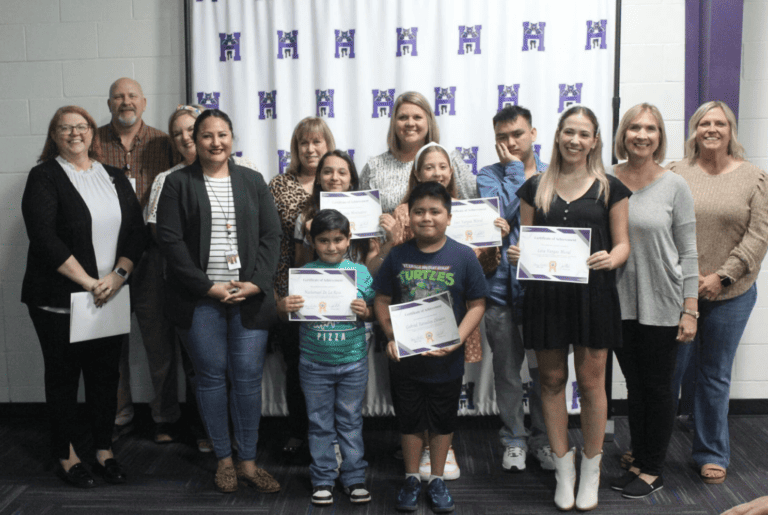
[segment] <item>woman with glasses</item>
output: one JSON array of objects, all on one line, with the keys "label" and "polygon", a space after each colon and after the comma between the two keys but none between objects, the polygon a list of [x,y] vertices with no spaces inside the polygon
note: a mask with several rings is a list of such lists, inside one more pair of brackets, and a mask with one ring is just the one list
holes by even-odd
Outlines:
[{"label": "woman with glasses", "polygon": [[52,454],[58,461],[57,474],[72,485],[87,488],[96,485],[90,472],[81,462],[76,448],[82,452],[83,436],[77,408],[77,396],[81,371],[84,380],[88,419],[97,456],[91,468],[108,483],[118,484],[126,482],[126,476],[112,453],[112,432],[117,405],[118,365],[123,336],[119,335],[70,344],[70,298],[72,293],[90,292],[97,307],[107,304],[124,284],[142,254],[147,241],[139,203],[128,180],[121,170],[97,162],[97,153],[92,144],[96,123],[85,110],[74,105],[59,108],[50,122],[46,141],[38,164],[30,171],[22,200],[22,210],[30,243],[21,299],[27,306],[41,345],[45,367],[45,391],[52,429]]}]

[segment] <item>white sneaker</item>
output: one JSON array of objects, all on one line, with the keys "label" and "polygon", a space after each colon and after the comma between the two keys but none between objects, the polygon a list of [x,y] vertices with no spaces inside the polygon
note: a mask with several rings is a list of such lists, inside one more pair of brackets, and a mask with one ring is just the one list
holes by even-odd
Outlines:
[{"label": "white sneaker", "polygon": [[[459,479],[460,475],[460,469],[456,459],[454,451],[452,447],[450,447],[447,454],[444,470],[443,479],[447,481]],[[428,481],[431,474],[431,464],[429,447],[425,447],[420,458],[419,473],[422,481]]]},{"label": "white sneaker", "polygon": [[546,445],[536,450],[535,454],[535,458],[539,461],[541,468],[548,471],[554,471],[555,467],[552,455],[551,445]]},{"label": "white sneaker", "polygon": [[506,447],[503,459],[502,466],[506,471],[513,472],[519,472],[525,470],[526,466],[525,462],[526,458],[526,451],[521,447],[512,446]]}]

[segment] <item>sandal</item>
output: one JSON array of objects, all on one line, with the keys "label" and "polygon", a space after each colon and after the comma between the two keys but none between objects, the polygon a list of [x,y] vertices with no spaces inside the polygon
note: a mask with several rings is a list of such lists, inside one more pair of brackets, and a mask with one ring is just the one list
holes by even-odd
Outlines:
[{"label": "sandal", "polygon": [[630,469],[635,459],[633,455],[632,450],[630,450],[623,454],[620,461],[620,465],[622,469],[628,470]]},{"label": "sandal", "polygon": [[707,484],[720,484],[725,481],[727,474],[727,470],[719,465],[709,463],[702,466],[700,473],[700,477],[703,482]]}]

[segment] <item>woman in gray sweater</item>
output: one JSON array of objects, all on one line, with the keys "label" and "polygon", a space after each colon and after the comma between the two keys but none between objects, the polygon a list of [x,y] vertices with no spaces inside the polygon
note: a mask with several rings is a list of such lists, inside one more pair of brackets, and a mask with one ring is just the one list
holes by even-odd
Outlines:
[{"label": "woman in gray sweater", "polygon": [[614,174],[634,193],[629,201],[629,229],[631,252],[625,266],[617,271],[617,284],[622,312],[623,347],[615,351],[625,377],[628,393],[629,420],[634,460],[626,475],[611,482],[611,489],[622,491],[625,498],[641,498],[663,488],[662,469],[674,422],[674,402],[671,385],[677,355],[678,343],[690,343],[696,334],[698,314],[698,277],[694,204],[690,189],[680,176],[663,168],[658,164],[665,158],[666,138],[663,120],[657,107],[644,103],[630,108],[621,121],[616,138],[616,156],[628,161],[614,167]]}]

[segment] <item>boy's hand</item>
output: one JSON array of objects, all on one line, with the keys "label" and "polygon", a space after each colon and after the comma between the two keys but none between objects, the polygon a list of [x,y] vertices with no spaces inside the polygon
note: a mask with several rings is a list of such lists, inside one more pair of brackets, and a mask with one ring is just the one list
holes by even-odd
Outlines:
[{"label": "boy's hand", "polygon": [[353,300],[351,304],[351,308],[353,312],[358,316],[362,318],[366,318],[366,315],[368,311],[367,303],[362,299],[358,298]]},{"label": "boy's hand", "polygon": [[304,303],[303,297],[299,295],[289,295],[277,301],[277,309],[282,312],[289,313],[296,312],[303,307]]},{"label": "boy's hand", "polygon": [[436,357],[442,357],[447,355],[453,352],[459,348],[462,344],[460,343],[455,345],[427,352],[422,354],[423,356]]},{"label": "boy's hand", "polygon": [[396,342],[394,340],[390,340],[387,345],[386,351],[388,358],[396,362],[400,362],[400,359]]},{"label": "boy's hand", "polygon": [[502,237],[506,237],[510,232],[510,227],[508,222],[503,217],[499,217],[494,220],[494,226],[499,227],[501,230]]},{"label": "boy's hand", "polygon": [[513,265],[517,265],[520,255],[520,248],[515,245],[510,245],[507,250],[507,254],[509,262]]}]

